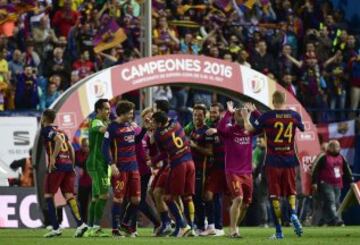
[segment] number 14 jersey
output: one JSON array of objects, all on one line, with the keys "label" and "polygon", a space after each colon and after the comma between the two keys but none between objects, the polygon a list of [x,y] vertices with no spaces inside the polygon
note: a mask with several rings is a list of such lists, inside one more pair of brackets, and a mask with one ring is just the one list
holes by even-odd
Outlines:
[{"label": "number 14 jersey", "polygon": [[259,118],[255,120],[254,125],[257,130],[264,130],[265,135],[267,143],[266,164],[271,166],[278,167],[292,167],[298,165],[298,160],[296,155],[294,143],[295,139],[296,128],[298,128],[302,131],[304,131],[304,126],[300,116],[296,111],[290,110],[272,110],[262,114]]}]

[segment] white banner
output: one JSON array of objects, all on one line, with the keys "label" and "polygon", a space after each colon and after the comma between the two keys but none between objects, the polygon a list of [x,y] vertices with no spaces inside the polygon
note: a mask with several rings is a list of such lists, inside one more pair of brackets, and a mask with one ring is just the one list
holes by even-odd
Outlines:
[{"label": "white banner", "polygon": [[37,119],[36,117],[0,117],[0,138],[1,136],[0,145],[0,186],[8,185],[7,178],[18,177],[18,174],[9,167],[14,160],[18,160],[29,156],[29,150],[32,148],[38,126]]}]

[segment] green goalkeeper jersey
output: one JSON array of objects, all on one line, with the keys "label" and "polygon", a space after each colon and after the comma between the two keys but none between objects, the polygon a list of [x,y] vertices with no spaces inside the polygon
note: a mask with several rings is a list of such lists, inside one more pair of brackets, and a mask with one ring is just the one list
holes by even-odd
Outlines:
[{"label": "green goalkeeper jersey", "polygon": [[98,130],[102,127],[107,127],[107,122],[104,121],[98,118],[96,118],[90,121],[89,132],[89,155],[87,160],[86,165],[88,171],[92,171],[101,169],[103,170],[107,170],[107,168],[104,157],[102,153],[102,144],[104,136],[104,133],[103,133]]}]

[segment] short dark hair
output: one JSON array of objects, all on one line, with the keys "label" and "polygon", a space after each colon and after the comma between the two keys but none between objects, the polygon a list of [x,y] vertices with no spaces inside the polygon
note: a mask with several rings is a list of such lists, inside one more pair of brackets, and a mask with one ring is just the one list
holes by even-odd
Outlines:
[{"label": "short dark hair", "polygon": [[220,112],[224,111],[224,107],[221,103],[217,102],[218,103],[212,103],[210,107],[218,107]]},{"label": "short dark hair", "polygon": [[52,109],[46,109],[43,113],[43,115],[49,123],[53,123],[55,121],[56,115],[56,111]]},{"label": "short dark hair", "polygon": [[195,106],[194,104],[193,111],[198,110],[202,110],[204,114],[205,117],[206,115],[207,109],[205,105],[201,104],[196,104]]},{"label": "short dark hair", "polygon": [[106,103],[110,101],[107,99],[102,98],[102,99],[97,100],[95,103],[94,108],[96,114],[97,112],[97,111],[102,109],[103,107],[103,103]]},{"label": "short dark hair", "polygon": [[135,108],[135,104],[129,101],[125,100],[121,100],[117,103],[116,110],[116,114],[119,116],[125,114],[129,112]]},{"label": "short dark hair", "polygon": [[160,123],[160,124],[164,125],[168,122],[168,118],[167,113],[166,113],[163,111],[157,111],[159,112],[155,112],[152,116],[152,117],[156,123]]},{"label": "short dark hair", "polygon": [[166,112],[164,113],[168,113],[170,108],[170,104],[169,104],[168,100],[156,100],[155,103],[156,104],[156,108],[160,110]]}]

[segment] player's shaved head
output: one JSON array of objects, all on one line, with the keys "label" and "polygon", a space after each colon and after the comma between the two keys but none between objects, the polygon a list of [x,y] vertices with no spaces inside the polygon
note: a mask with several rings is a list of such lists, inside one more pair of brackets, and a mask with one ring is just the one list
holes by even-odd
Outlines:
[{"label": "player's shaved head", "polygon": [[280,106],[285,104],[285,101],[286,97],[284,92],[279,91],[275,91],[272,96],[274,107],[275,105]]},{"label": "player's shaved head", "polygon": [[337,140],[330,140],[328,144],[327,151],[332,154],[334,155],[338,155],[340,153],[341,147],[340,142]]},{"label": "player's shaved head", "polygon": [[56,117],[56,113],[55,110],[51,109],[47,109],[43,112],[43,116],[48,123],[52,123],[54,122]]},{"label": "player's shaved head", "polygon": [[116,112],[118,116],[123,115],[128,113],[132,110],[134,110],[135,106],[135,104],[129,101],[125,100],[120,100],[117,104],[116,108]]}]

